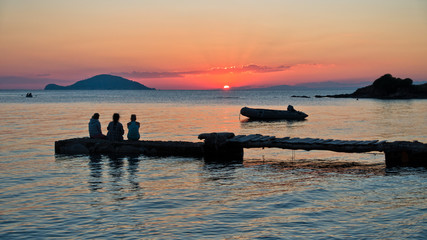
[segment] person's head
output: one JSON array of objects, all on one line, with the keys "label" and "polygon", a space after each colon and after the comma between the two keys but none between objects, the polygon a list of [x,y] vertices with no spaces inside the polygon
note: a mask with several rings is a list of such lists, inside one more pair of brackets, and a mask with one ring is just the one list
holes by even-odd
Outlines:
[{"label": "person's head", "polygon": [[94,119],[99,119],[99,115],[100,117],[99,113],[94,113],[92,117]]},{"label": "person's head", "polygon": [[132,121],[136,121],[136,115],[134,114],[132,114],[130,120]]},{"label": "person's head", "polygon": [[118,122],[120,117],[121,116],[117,113],[114,113],[113,116],[113,120],[114,122]]}]

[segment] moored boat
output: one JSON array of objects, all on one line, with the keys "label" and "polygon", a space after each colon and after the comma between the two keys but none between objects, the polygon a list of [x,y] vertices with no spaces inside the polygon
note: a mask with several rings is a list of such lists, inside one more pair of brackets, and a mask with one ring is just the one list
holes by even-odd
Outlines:
[{"label": "moored boat", "polygon": [[244,107],[240,110],[240,114],[254,120],[304,120],[304,119],[309,116],[303,112],[294,110],[292,106],[287,107],[290,110],[281,110],[261,109],[245,107]]}]

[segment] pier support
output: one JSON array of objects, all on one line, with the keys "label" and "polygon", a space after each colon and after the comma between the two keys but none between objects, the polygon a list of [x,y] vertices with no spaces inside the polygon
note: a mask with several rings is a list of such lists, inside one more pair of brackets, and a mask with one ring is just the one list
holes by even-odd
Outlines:
[{"label": "pier support", "polygon": [[208,160],[219,161],[242,161],[244,153],[243,152],[243,147],[236,143],[228,141],[230,139],[234,137],[234,133],[226,132],[219,133],[203,133],[198,136],[199,139],[204,139],[204,147],[203,145],[204,153],[204,159],[210,161]]},{"label": "pier support", "polygon": [[385,159],[386,167],[423,167],[427,168],[427,152],[424,144],[419,142],[396,141],[396,142],[389,143],[384,146]]}]

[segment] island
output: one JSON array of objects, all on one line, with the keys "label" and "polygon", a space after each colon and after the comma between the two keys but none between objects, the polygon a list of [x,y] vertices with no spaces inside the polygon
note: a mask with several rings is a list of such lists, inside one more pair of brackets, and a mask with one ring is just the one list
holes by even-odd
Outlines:
[{"label": "island", "polygon": [[106,74],[100,74],[102,75],[97,75],[88,79],[82,80],[68,86],[61,86],[54,84],[48,84],[43,90],[155,90],[155,88],[149,88],[144,85],[139,83],[122,77]]},{"label": "island", "polygon": [[414,85],[413,80],[409,78],[403,79],[394,77],[390,74],[385,74],[379,78],[374,81],[371,85],[357,89],[356,91],[350,94],[326,95],[325,96],[317,95],[314,97],[320,98],[324,97],[337,98],[365,98],[388,99],[427,99],[427,83],[419,85]]}]

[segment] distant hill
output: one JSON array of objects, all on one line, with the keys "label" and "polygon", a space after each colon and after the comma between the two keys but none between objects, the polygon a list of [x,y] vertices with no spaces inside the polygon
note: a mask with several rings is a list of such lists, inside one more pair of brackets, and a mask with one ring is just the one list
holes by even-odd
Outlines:
[{"label": "distant hill", "polygon": [[232,89],[234,90],[271,90],[275,91],[286,90],[302,90],[325,89],[356,89],[368,83],[369,82],[357,82],[353,83],[341,82],[326,81],[324,82],[316,82],[304,83],[293,85],[279,85],[267,87],[255,87],[247,86],[235,88]]},{"label": "distant hill", "polygon": [[324,82],[315,82],[303,83],[295,85],[295,87],[304,87],[312,89],[356,89],[363,86],[367,84],[369,84],[369,82],[361,82],[363,81],[357,82],[340,82],[330,81],[326,81]]},{"label": "distant hill", "polygon": [[233,90],[255,90],[259,91],[260,90],[273,91],[292,90],[304,90],[309,89],[309,88],[302,86],[281,85],[276,85],[278,86],[262,87],[253,87],[249,86],[239,87],[234,87]]},{"label": "distant hill", "polygon": [[379,78],[374,81],[371,85],[357,89],[356,91],[350,94],[327,95],[325,96],[315,96],[318,97],[347,98],[367,98],[390,99],[427,99],[427,83],[419,85],[414,85],[413,80],[408,78],[404,79],[394,77],[390,74],[385,74]]},{"label": "distant hill", "polygon": [[155,90],[155,88],[150,88],[143,85],[137,82],[133,81],[117,76],[105,74],[100,74],[102,75],[97,75],[88,79],[82,80],[68,86],[61,86],[54,84],[48,84],[43,90]]}]

